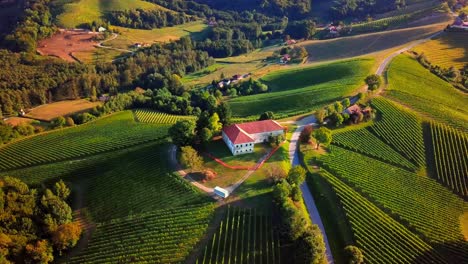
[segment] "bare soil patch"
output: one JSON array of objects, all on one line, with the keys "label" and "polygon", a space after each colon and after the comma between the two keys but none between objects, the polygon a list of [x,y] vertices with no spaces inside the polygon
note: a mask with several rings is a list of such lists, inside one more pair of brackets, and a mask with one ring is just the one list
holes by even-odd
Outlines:
[{"label": "bare soil patch", "polygon": [[100,102],[91,102],[87,100],[83,99],[75,100],[62,101],[44,105],[39,106],[35,108],[28,112],[25,116],[34,119],[46,121],[50,121],[60,116],[64,116],[69,115],[73,113],[79,112],[91,109],[101,104]]},{"label": "bare soil patch", "polygon": [[78,52],[88,52],[92,53],[96,48],[95,46],[99,43],[93,39],[98,34],[90,31],[84,30],[61,30],[51,37],[40,41],[38,44],[38,48],[37,50],[40,54],[45,55],[58,57],[67,61],[74,62],[78,60],[71,54]]},{"label": "bare soil patch", "polygon": [[34,120],[32,119],[20,117],[10,117],[5,120],[5,124],[6,123],[12,126],[17,126],[23,124],[31,124]]}]

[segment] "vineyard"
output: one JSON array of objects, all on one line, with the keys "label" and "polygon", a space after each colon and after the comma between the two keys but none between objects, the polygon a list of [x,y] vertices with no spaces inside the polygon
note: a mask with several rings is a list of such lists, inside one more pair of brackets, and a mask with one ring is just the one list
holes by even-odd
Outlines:
[{"label": "vineyard", "polygon": [[420,10],[411,13],[398,15],[386,18],[384,18],[368,22],[357,24],[352,25],[352,34],[358,34],[385,30],[389,28],[394,28],[405,24],[406,23],[422,18],[431,14],[437,9],[433,7]]},{"label": "vineyard", "polygon": [[384,210],[388,211],[404,224],[424,237],[432,243],[437,244],[455,258],[459,258],[459,261],[468,261],[467,251],[468,247],[461,232],[460,218],[468,207],[468,204],[432,179],[418,175],[359,154],[338,147],[330,146],[330,155],[324,155],[319,158],[319,162],[328,170],[345,182],[354,187],[371,201]]},{"label": "vineyard", "polygon": [[377,121],[370,129],[386,143],[396,149],[400,153],[404,155],[417,166],[422,167],[426,167],[425,153],[425,149],[423,137],[423,133],[421,121],[416,116],[416,115],[396,106],[395,104],[387,100],[381,98],[377,98],[372,101],[373,106],[378,110],[381,115],[381,120]]},{"label": "vineyard", "polygon": [[162,125],[139,124],[134,121],[131,111],[125,111],[110,116],[87,124],[75,127],[62,129],[24,139],[5,146],[0,148],[0,170],[6,170],[72,159],[85,157],[91,155],[130,147],[136,145],[161,139],[166,137],[168,126]]},{"label": "vineyard", "polygon": [[363,85],[363,80],[370,71],[374,61],[370,59],[359,59],[327,64],[320,66],[308,67],[292,69],[274,72],[265,76],[260,80],[268,85],[270,90],[268,93],[237,97],[228,101],[233,112],[233,117],[246,117],[257,116],[266,111],[273,111],[275,115],[282,116],[294,115],[316,109],[333,101],[340,99],[344,96],[351,93],[358,88]]},{"label": "vineyard", "polygon": [[366,263],[445,263],[433,248],[387,214],[339,179],[326,171],[322,170],[321,175],[329,182],[340,199],[341,203],[349,221],[358,247],[362,249]]},{"label": "vineyard", "polygon": [[388,163],[403,167],[414,171],[417,169],[414,164],[410,162],[405,158],[382,141],[368,130],[364,128],[365,129],[354,130],[335,133],[333,135],[333,144],[346,148],[353,151],[361,153]]},{"label": "vineyard", "polygon": [[433,122],[430,124],[431,130],[432,145],[434,156],[437,179],[463,197],[468,198],[468,138],[467,134],[444,125]]},{"label": "vineyard", "polygon": [[389,82],[387,95],[423,114],[431,117],[442,123],[446,123],[462,130],[468,129],[468,110],[465,105],[468,99],[468,95],[464,94],[456,89],[451,85],[433,74],[422,66],[414,59],[405,55],[400,55],[395,58],[389,66],[388,77]]},{"label": "vineyard", "polygon": [[201,204],[192,206],[180,207],[163,210],[154,211],[113,220],[109,222],[97,224],[97,228],[90,241],[88,246],[85,251],[78,256],[71,259],[70,263],[178,263],[183,262],[198,241],[206,231],[214,210],[213,204]]},{"label": "vineyard", "polygon": [[213,237],[208,243],[203,253],[197,260],[197,264],[218,263],[269,263],[280,263],[280,247],[278,234],[273,227],[272,218],[257,214],[254,210],[228,207],[225,219],[221,223],[217,231]]},{"label": "vineyard", "polygon": [[156,111],[152,110],[144,109],[137,109],[139,110],[134,110],[134,112],[135,118],[137,122],[145,123],[158,124],[175,124],[177,121],[182,120],[195,120],[195,117],[191,116],[183,116],[173,115]]},{"label": "vineyard", "polygon": [[442,35],[425,43],[414,48],[414,52],[415,51],[420,54],[424,53],[427,59],[433,64],[447,69],[453,66],[460,70],[468,61],[468,55],[466,52],[466,43],[468,43],[468,35],[463,33],[453,32],[447,32]]}]

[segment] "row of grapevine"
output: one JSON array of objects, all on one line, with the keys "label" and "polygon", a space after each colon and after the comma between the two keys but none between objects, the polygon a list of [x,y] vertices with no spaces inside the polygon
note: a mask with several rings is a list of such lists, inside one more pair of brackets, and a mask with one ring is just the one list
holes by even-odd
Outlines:
[{"label": "row of grapevine", "polygon": [[193,116],[187,116],[173,115],[156,111],[147,109],[137,109],[139,110],[134,110],[134,114],[137,121],[143,123],[164,124],[173,124],[180,120],[193,120],[196,118]]},{"label": "row of grapevine", "polygon": [[244,263],[257,263],[272,264],[279,263],[280,257],[280,247],[278,234],[273,227],[271,218],[263,215],[256,214],[255,210],[228,207],[225,219],[221,223],[217,231],[206,247],[202,255],[197,259],[197,264],[221,263],[225,264]]},{"label": "row of grapevine", "polygon": [[468,244],[464,243],[464,238],[461,231],[460,218],[468,208],[468,204],[431,178],[419,176],[416,174],[338,147],[330,146],[331,153],[320,157],[319,161],[328,170],[345,182],[354,187],[380,207],[390,212],[410,228],[423,236],[432,243],[439,244],[454,255],[468,261],[468,255],[464,255],[468,249]]},{"label": "row of grapevine", "polygon": [[398,15],[380,19],[378,20],[363,23],[352,25],[352,33],[354,34],[371,32],[384,30],[390,27],[396,27],[405,23],[409,22],[409,21],[418,19],[430,14],[434,11],[433,7],[417,11],[411,13]]},{"label": "row of grapevine", "polygon": [[394,150],[389,146],[383,142],[377,137],[368,130],[366,129],[361,129],[357,130],[353,130],[335,133],[333,135],[333,144],[373,157],[391,164],[396,164],[403,167],[413,171],[417,169],[414,164],[410,162],[400,154]]},{"label": "row of grapevine", "polygon": [[445,261],[435,252],[433,248],[388,215],[368,200],[332,174],[322,170],[321,175],[329,182],[340,199],[342,205],[350,224],[358,247],[362,249],[364,257],[365,263],[445,263]]},{"label": "row of grapevine", "polygon": [[422,124],[416,115],[396,106],[396,105],[388,100],[381,98],[377,98],[372,100],[372,105],[379,111],[382,119],[376,122],[370,129],[387,144],[391,146],[418,166],[421,167],[426,167],[425,148],[423,136]]},{"label": "row of grapevine", "polygon": [[432,144],[437,178],[445,185],[466,198],[468,198],[468,136],[467,134],[444,125],[433,122],[430,124],[431,130]]},{"label": "row of grapevine", "polygon": [[70,263],[178,263],[183,262],[206,231],[209,223],[213,215],[214,209],[214,204],[200,204],[190,206],[167,209],[150,212],[113,220],[105,223],[98,224],[87,247],[77,256],[71,258]]},{"label": "row of grapevine", "polygon": [[40,164],[57,162],[70,159],[84,157],[95,154],[120,149],[127,148],[131,146],[161,139],[166,137],[168,126],[162,125],[139,124],[134,122],[131,111],[124,111],[91,123],[71,128],[62,129],[24,139],[7,145],[0,148],[0,171],[31,166]]}]

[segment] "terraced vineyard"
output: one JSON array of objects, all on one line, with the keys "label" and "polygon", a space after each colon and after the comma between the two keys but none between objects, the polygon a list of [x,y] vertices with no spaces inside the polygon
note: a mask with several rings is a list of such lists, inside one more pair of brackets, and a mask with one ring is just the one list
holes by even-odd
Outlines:
[{"label": "terraced vineyard", "polygon": [[391,164],[395,164],[411,170],[416,170],[415,165],[410,162],[400,154],[394,150],[365,128],[363,129],[346,131],[333,134],[333,144],[370,156]]},{"label": "terraced vineyard", "polygon": [[425,147],[423,137],[422,123],[415,114],[408,112],[389,101],[382,98],[377,98],[372,101],[372,105],[377,109],[382,116],[382,119],[376,122],[370,129],[386,143],[396,149],[400,153],[404,155],[417,166],[422,167],[426,167],[425,152]]},{"label": "terraced vineyard", "polygon": [[437,179],[463,197],[468,198],[468,136],[467,134],[444,125],[433,122],[430,124],[431,129],[432,145],[434,156]]},{"label": "terraced vineyard", "polygon": [[324,155],[319,158],[320,163],[328,170],[345,182],[354,187],[378,206],[389,211],[404,223],[433,243],[448,251],[453,258],[458,259],[457,264],[468,260],[467,250],[468,246],[461,232],[460,218],[468,208],[468,204],[435,181],[427,177],[423,177],[362,155],[332,145],[330,155]]},{"label": "terraced vineyard", "polygon": [[170,208],[172,209],[154,211],[113,220],[109,222],[97,224],[97,228],[92,237],[86,250],[81,254],[71,259],[70,263],[178,263],[183,262],[198,241],[206,231],[214,210],[214,204],[201,204],[191,206]]},{"label": "terraced vineyard", "polygon": [[183,116],[173,115],[156,111],[152,110],[144,109],[140,109],[138,110],[134,110],[135,117],[137,121],[142,123],[163,124],[175,124],[177,121],[182,120],[195,120],[195,117],[191,116]]},{"label": "terraced vineyard", "polygon": [[421,113],[434,119],[441,123],[447,124],[464,131],[468,130],[468,109],[465,104],[468,100],[468,95],[461,92],[448,83],[433,74],[422,66],[414,59],[406,55],[399,55],[391,62],[388,72],[388,79],[389,83],[386,95]]},{"label": "terraced vineyard", "polygon": [[110,116],[87,124],[75,127],[58,130],[24,139],[0,148],[0,171],[47,163],[55,162],[88,156],[99,153],[120,149],[164,138],[167,136],[168,125],[139,124],[134,121],[131,111],[125,111]]},{"label": "terraced vineyard", "polygon": [[233,117],[246,117],[257,116],[266,111],[272,111],[277,115],[282,117],[307,112],[313,109],[317,109],[333,101],[337,100],[361,87],[364,79],[369,73],[374,61],[370,59],[357,59],[355,60],[343,61],[319,66],[290,69],[281,71],[274,72],[263,77],[261,80],[269,86],[270,92],[261,94],[237,97],[228,101],[233,112]]},{"label": "terraced vineyard", "polygon": [[211,240],[207,245],[202,255],[198,258],[197,263],[201,264],[216,263],[280,263],[280,247],[278,235],[273,227],[271,218],[256,214],[254,210],[228,207],[227,213],[225,218],[221,223],[217,231]]},{"label": "terraced vineyard", "polygon": [[364,257],[365,263],[445,263],[445,261],[435,252],[433,248],[387,214],[339,179],[330,173],[322,170],[321,175],[329,182],[340,199],[341,203],[349,221],[358,247],[362,249]]}]

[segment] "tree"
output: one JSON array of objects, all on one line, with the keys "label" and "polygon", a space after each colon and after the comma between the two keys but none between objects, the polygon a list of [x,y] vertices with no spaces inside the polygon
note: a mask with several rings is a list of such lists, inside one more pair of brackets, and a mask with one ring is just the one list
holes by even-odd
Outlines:
[{"label": "tree", "polygon": [[54,127],[62,127],[66,125],[66,119],[64,117],[60,116],[61,117],[57,117],[54,121],[53,119],[53,123]]},{"label": "tree", "polygon": [[231,119],[232,113],[230,106],[226,102],[222,101],[217,108],[216,112],[217,112],[221,123],[225,126],[229,125],[231,123]]},{"label": "tree", "polygon": [[331,117],[332,121],[335,125],[337,127],[338,127],[343,123],[344,119],[344,118],[341,113],[336,112],[334,113],[333,113]]},{"label": "tree", "polygon": [[302,193],[300,189],[300,188],[301,187],[296,185],[291,188],[291,199],[296,202],[299,202],[300,201],[302,197]]},{"label": "tree", "polygon": [[60,181],[55,183],[54,188],[55,194],[61,199],[65,201],[69,196],[71,192],[67,185],[62,181],[64,180],[60,180]]},{"label": "tree", "polygon": [[263,113],[262,113],[259,118],[259,121],[266,120],[273,120],[274,118],[274,113],[270,111],[268,111]]},{"label": "tree", "polygon": [[213,135],[212,131],[211,130],[207,128],[203,128],[200,133],[200,138],[203,143],[207,143],[208,142],[212,139]]},{"label": "tree", "polygon": [[290,169],[290,170],[288,173],[287,179],[290,184],[293,185],[299,186],[305,181],[306,173],[305,169],[301,166],[298,165]]},{"label": "tree", "polygon": [[316,149],[318,149],[321,143],[322,144],[327,145],[331,143],[332,139],[332,135],[330,130],[325,127],[322,127],[314,131],[313,135],[317,142]]},{"label": "tree", "polygon": [[278,183],[285,179],[287,175],[286,174],[284,170],[279,166],[275,164],[269,164],[271,165],[266,168],[265,172],[269,179],[274,183]]},{"label": "tree", "polygon": [[299,136],[299,139],[301,143],[305,144],[309,143],[310,140],[312,135],[313,129],[312,125],[308,125],[304,127]]},{"label": "tree", "polygon": [[351,245],[347,245],[344,250],[345,251],[345,255],[348,264],[360,264],[364,263],[363,255],[361,251],[358,247]]},{"label": "tree", "polygon": [[316,118],[318,123],[321,124],[323,123],[326,116],[326,111],[323,109],[318,110],[315,114],[315,118]]},{"label": "tree", "polygon": [[47,189],[44,194],[41,198],[41,204],[43,208],[46,230],[51,233],[55,231],[57,227],[63,224],[71,222],[72,218],[72,211],[69,205],[63,200],[48,189]]},{"label": "tree", "polygon": [[46,240],[39,240],[35,243],[26,245],[26,254],[33,260],[37,263],[45,264],[48,263],[52,262],[54,259],[53,254],[53,250],[48,241]]},{"label": "tree", "polygon": [[338,113],[342,113],[343,111],[343,104],[342,106],[341,102],[338,102],[338,101],[334,103],[334,107],[336,112]]},{"label": "tree", "polygon": [[66,117],[66,125],[69,126],[74,126],[75,125],[74,120],[70,117]]},{"label": "tree", "polygon": [[350,99],[348,98],[346,98],[341,101],[343,102],[341,102],[344,108],[348,108],[351,104]]},{"label": "tree", "polygon": [[273,193],[272,193],[275,200],[280,203],[288,198],[291,192],[291,187],[287,181],[281,181],[280,183],[276,184],[274,188],[273,189]]},{"label": "tree", "polygon": [[174,144],[180,147],[183,146],[187,146],[193,143],[193,141],[195,134],[195,122],[191,120],[180,120],[175,123],[169,130],[169,134]]},{"label": "tree", "polygon": [[52,241],[55,247],[56,248],[61,252],[64,250],[70,249],[76,245],[80,237],[82,232],[82,228],[78,222],[70,222],[72,223],[67,223],[59,226],[52,236]]},{"label": "tree", "polygon": [[181,148],[181,161],[182,165],[188,168],[192,171],[200,171],[203,165],[203,159],[198,155],[197,151],[190,146],[186,146]]},{"label": "tree", "polygon": [[376,74],[373,74],[366,77],[365,82],[368,85],[368,89],[372,91],[376,90],[377,89],[381,86],[382,80],[380,76]]},{"label": "tree", "polygon": [[326,256],[326,249],[324,240],[320,228],[315,224],[312,225],[307,227],[307,228],[304,232],[304,234],[299,240],[298,250],[294,251],[298,253],[296,257],[304,261],[304,263],[319,264],[324,263]]},{"label": "tree", "polygon": [[220,121],[220,119],[217,113],[214,113],[209,119],[209,124],[208,128],[211,130],[212,134],[218,134],[221,130],[223,125]]}]

